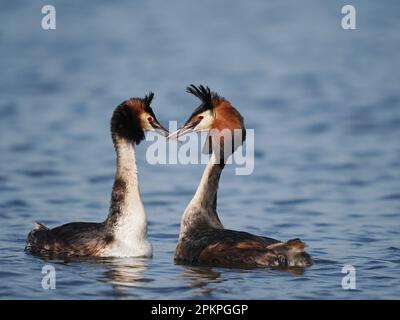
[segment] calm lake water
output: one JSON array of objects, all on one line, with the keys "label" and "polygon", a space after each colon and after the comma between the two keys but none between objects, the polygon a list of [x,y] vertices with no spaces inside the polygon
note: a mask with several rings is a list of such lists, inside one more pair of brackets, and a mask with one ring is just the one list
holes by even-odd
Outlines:
[{"label": "calm lake water", "polygon": [[[357,31],[346,31],[341,28],[341,8],[347,1],[254,1],[250,2],[206,1],[201,5],[191,1],[172,1],[163,6],[157,1],[121,1],[119,5],[106,1],[53,1],[57,11],[57,30],[44,32],[41,28],[41,8],[48,1],[1,1],[0,9],[0,299],[360,299],[400,299],[400,31],[400,3],[396,1],[351,1],[357,10]],[[226,227],[281,239],[299,237],[307,243],[316,263],[300,275],[266,269],[248,270],[178,266],[173,261],[181,214],[197,187],[204,165],[149,165],[144,156],[149,143],[140,144],[137,152],[142,196],[149,218],[149,235],[154,248],[154,259],[113,259],[76,261],[46,261],[24,254],[25,237],[36,220],[53,227],[70,221],[102,221],[106,217],[115,167],[114,152],[109,131],[109,120],[114,107],[130,96],[142,96],[151,89],[157,94],[152,107],[164,125],[170,120],[184,121],[198,102],[183,91],[189,83],[206,84],[231,100],[244,116],[247,127],[255,129],[255,169],[252,175],[237,176],[229,165],[222,175],[218,205],[220,217]],[[42,266],[52,263],[57,273],[57,290],[42,290]],[[356,268],[356,290],[342,290],[342,267],[349,264]]]}]

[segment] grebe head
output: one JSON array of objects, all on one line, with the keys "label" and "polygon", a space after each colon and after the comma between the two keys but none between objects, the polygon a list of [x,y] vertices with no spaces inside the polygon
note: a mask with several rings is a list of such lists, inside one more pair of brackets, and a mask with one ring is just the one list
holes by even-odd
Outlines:
[{"label": "grebe head", "polygon": [[[209,134],[212,139],[212,146],[216,145],[223,146],[229,137],[232,148],[233,146],[232,153],[245,139],[245,130],[243,118],[239,112],[232,106],[230,102],[216,93],[211,91],[209,87],[205,87],[201,85],[197,87],[193,84],[188,87],[186,91],[200,99],[201,103],[193,112],[188,119],[184,126],[168,136],[168,139],[175,139],[188,133],[209,130]],[[239,140],[233,137],[239,133]]]},{"label": "grebe head", "polygon": [[117,137],[124,138],[137,144],[139,144],[144,138],[145,131],[155,131],[166,137],[169,133],[158,121],[150,105],[154,96],[154,92],[151,92],[143,98],[132,98],[121,103],[114,111],[111,121],[111,131],[114,140]]}]

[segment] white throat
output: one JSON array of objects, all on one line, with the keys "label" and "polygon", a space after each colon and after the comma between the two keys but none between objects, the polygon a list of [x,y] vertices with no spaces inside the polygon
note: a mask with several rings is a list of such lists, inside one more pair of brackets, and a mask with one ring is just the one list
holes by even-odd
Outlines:
[{"label": "white throat", "polygon": [[135,148],[133,144],[123,139],[116,140],[117,164],[117,169],[114,183],[109,215],[106,222],[112,230],[114,238],[112,246],[112,255],[123,256],[151,256],[152,251],[151,246],[147,239],[147,219],[145,210],[140,196],[140,192],[135,154]]},{"label": "white throat", "polygon": [[[207,193],[210,193],[210,188],[209,183],[210,185],[210,179],[213,173],[212,172],[214,165],[218,163],[217,162],[216,156],[213,152],[212,154],[209,161],[206,166],[202,176],[195,194],[192,199],[189,205],[190,206],[198,206],[198,207],[202,206],[202,202],[207,199],[210,195]],[[215,193],[218,186],[218,185],[213,188],[214,189],[215,187]],[[213,189],[212,192],[214,191]]]},{"label": "white throat", "polygon": [[186,208],[181,220],[180,238],[184,237],[191,228],[195,228],[200,224],[205,224],[214,228],[224,228],[220,220],[216,211],[217,191],[222,168],[218,163],[216,155],[213,153],[204,171],[198,187],[194,196]]}]

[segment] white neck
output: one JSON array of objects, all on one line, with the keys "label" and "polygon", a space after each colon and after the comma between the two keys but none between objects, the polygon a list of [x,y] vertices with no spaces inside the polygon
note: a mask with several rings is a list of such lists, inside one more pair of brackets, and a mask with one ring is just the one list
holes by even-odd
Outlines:
[{"label": "white neck", "polygon": [[147,238],[147,219],[143,204],[140,197],[140,193],[135,154],[135,148],[133,144],[123,139],[116,138],[115,145],[117,156],[117,169],[115,177],[109,214],[106,222],[113,232],[115,238],[121,241],[126,241],[143,240]]},{"label": "white neck", "polygon": [[213,153],[204,171],[197,189],[195,194],[190,203],[191,205],[198,206],[208,207],[213,205],[216,197],[219,182],[220,172],[216,172],[215,167],[217,163],[215,154]]},{"label": "white neck", "polygon": [[185,210],[181,220],[181,224],[180,237],[183,237],[190,228],[196,228],[196,225],[203,224],[216,228],[223,228],[223,226],[216,211],[217,193],[220,176],[223,169],[223,165],[220,165],[214,152],[204,171],[196,192],[194,196]]}]

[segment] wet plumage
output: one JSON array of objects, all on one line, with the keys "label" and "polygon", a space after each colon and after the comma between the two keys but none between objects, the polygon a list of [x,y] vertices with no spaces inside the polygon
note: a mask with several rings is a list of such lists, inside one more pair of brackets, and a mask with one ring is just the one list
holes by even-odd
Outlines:
[{"label": "wet plumage", "polygon": [[113,241],[113,236],[111,230],[108,230],[105,223],[73,222],[51,229],[48,228],[43,225],[39,224],[30,232],[28,236],[26,249],[34,254],[45,254],[50,253],[60,255],[83,256],[101,256],[102,250]]},{"label": "wet plumage", "polygon": [[298,239],[293,239],[286,242],[281,242],[274,239],[255,235],[245,232],[223,229],[213,228],[209,226],[205,226],[194,231],[187,236],[181,239],[176,249],[175,259],[177,263],[196,265],[203,265],[225,267],[262,267],[266,266],[277,267],[306,266],[310,263],[311,258],[307,253],[303,251],[305,245]]}]

